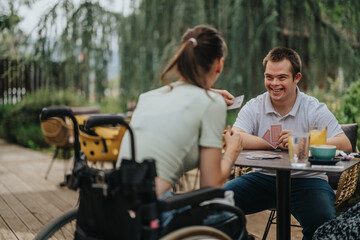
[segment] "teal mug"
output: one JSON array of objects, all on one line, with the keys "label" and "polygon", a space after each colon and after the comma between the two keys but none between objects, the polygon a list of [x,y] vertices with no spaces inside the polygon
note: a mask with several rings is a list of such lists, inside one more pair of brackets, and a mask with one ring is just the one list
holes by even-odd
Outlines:
[{"label": "teal mug", "polygon": [[321,160],[329,160],[334,158],[335,156],[336,150],[336,146],[332,145],[312,145],[311,147],[310,145],[311,153],[311,154],[314,159]]}]

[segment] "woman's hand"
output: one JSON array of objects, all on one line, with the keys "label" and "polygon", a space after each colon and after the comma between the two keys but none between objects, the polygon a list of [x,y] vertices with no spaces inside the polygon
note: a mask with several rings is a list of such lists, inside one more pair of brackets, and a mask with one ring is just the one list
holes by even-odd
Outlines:
[{"label": "woman's hand", "polygon": [[227,157],[235,158],[234,160],[235,162],[236,158],[238,155],[243,149],[243,140],[240,133],[235,131],[232,131],[231,127],[228,125],[224,131],[224,138],[226,149],[226,150],[225,154],[228,155],[228,154],[232,155]]},{"label": "woman's hand", "polygon": [[233,163],[236,161],[237,157],[242,149],[242,139],[240,133],[236,132],[237,131],[232,132],[231,127],[227,126],[226,130],[224,132],[224,139],[227,149],[223,155],[221,153],[221,148],[201,147],[200,152],[200,187],[220,187],[224,184],[230,173],[232,168]]},{"label": "woman's hand", "polygon": [[233,104],[233,101],[232,101],[234,97],[234,96],[227,91],[228,90],[211,89],[209,89],[221,95],[224,99],[227,105],[229,106]]}]

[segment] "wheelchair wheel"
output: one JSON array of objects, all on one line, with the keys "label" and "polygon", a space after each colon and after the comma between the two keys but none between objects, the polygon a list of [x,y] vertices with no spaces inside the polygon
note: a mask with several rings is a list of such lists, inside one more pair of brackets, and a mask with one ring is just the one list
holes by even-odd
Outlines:
[{"label": "wheelchair wheel", "polygon": [[161,240],[184,240],[182,239],[189,240],[212,239],[217,240],[231,240],[231,238],[224,233],[214,228],[206,226],[192,226],[190,227],[185,227],[170,233],[161,238]]},{"label": "wheelchair wheel", "polygon": [[55,219],[53,220],[42,229],[37,235],[34,240],[46,240],[51,238],[60,239],[74,239],[74,235],[76,228],[76,219],[78,208],[74,208],[67,211]]}]

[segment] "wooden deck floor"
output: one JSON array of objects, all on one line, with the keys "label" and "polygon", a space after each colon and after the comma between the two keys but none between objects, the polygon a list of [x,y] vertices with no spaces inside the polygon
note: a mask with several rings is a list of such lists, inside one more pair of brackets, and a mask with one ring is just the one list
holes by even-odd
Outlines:
[{"label": "wooden deck floor", "polygon": [[[52,156],[49,154],[44,154],[12,144],[9,144],[0,138],[0,240],[17,239],[23,240],[33,239],[36,234],[44,225],[64,211],[75,206],[77,202],[77,193],[65,188],[60,188],[59,183],[63,180],[64,172],[64,160],[56,160],[54,164],[47,180],[43,179]],[[247,225],[248,231],[256,237],[256,239],[261,239],[269,213],[267,211],[247,216]],[[292,239],[301,239],[302,236],[300,228],[292,228]],[[276,227],[272,225],[268,238],[270,240],[275,239],[275,231]]]},{"label": "wooden deck floor", "polygon": [[51,159],[51,155],[43,154],[5,142],[0,139],[0,239],[33,239],[37,232],[41,230],[44,225],[64,211],[71,208],[76,205],[77,199],[77,193],[65,188],[60,188],[59,183],[63,180],[64,172],[64,160],[56,160],[51,170],[48,180],[44,179],[45,172]]}]

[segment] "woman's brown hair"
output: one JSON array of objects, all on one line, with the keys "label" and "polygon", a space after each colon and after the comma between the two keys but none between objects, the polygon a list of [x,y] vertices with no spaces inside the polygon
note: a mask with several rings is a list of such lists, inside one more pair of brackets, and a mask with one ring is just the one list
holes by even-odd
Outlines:
[{"label": "woman's brown hair", "polygon": [[206,82],[205,75],[210,71],[211,67],[215,60],[225,56],[227,49],[226,44],[221,34],[214,28],[204,25],[200,25],[186,31],[182,38],[181,44],[179,49],[161,75],[161,81],[165,84],[169,84],[165,77],[175,66],[177,71],[185,82],[195,85],[207,90],[211,87]]}]

